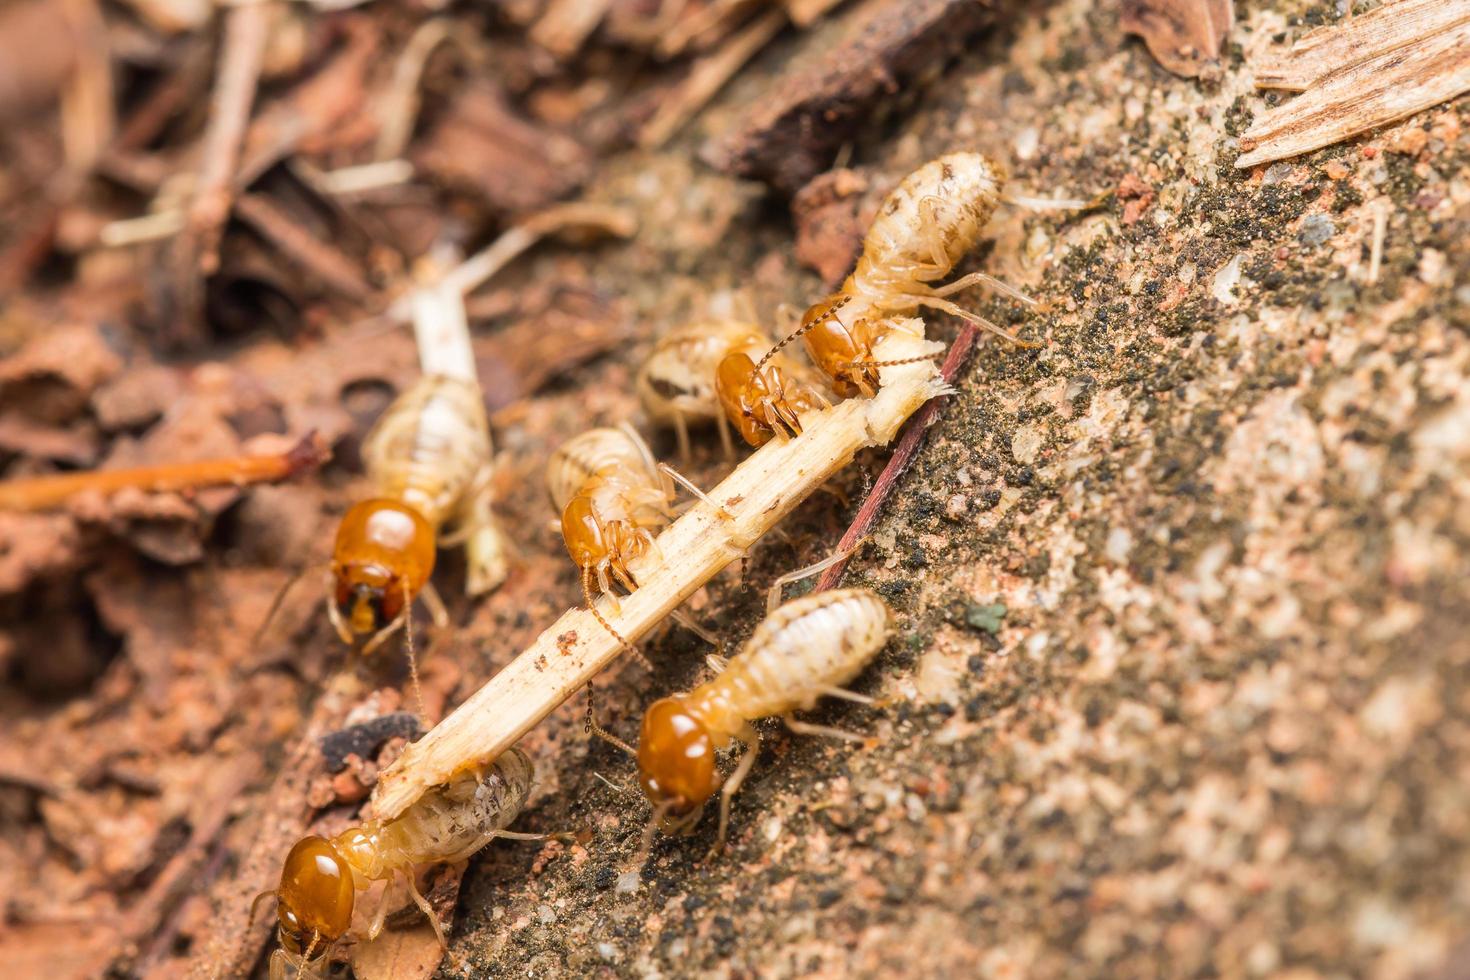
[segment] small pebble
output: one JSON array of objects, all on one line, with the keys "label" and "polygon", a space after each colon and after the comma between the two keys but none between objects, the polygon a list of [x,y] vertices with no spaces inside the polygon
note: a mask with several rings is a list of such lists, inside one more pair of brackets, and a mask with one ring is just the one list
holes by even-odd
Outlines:
[{"label": "small pebble", "polygon": [[1303,222],[1298,235],[1299,240],[1304,246],[1316,248],[1326,242],[1334,235],[1336,230],[1332,220],[1325,214],[1314,214],[1308,216]]}]

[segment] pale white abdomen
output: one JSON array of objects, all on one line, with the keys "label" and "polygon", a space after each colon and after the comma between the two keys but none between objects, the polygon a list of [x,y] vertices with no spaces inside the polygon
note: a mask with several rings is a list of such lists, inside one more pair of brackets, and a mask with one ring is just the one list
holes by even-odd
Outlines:
[{"label": "pale white abdomen", "polygon": [[[814,705],[823,688],[841,687],[858,675],[885,644],[891,628],[889,609],[880,597],[866,589],[838,589],[807,595],[784,604],[762,622],[722,674],[706,685],[711,702],[722,702],[743,719],[777,715]],[[695,691],[690,699],[697,699],[701,692]]]},{"label": "pale white abdomen", "polygon": [[447,863],[464,860],[480,849],[517,817],[531,792],[534,770],[530,759],[515,746],[498,757],[487,772],[466,772],[425,794],[396,819],[380,827],[381,852],[396,859],[400,866]]},{"label": "pale white abdomen", "polygon": [[403,393],[389,406],[363,444],[363,458],[378,495],[398,500],[416,508],[436,529],[457,511],[462,499],[490,463],[492,451],[488,424],[479,387],[472,381],[441,375],[425,375]]},{"label": "pale white abdomen", "polygon": [[566,441],[554,451],[547,465],[547,481],[548,491],[557,510],[561,511],[593,475],[604,471],[628,474],[633,480],[644,474],[653,486],[657,484],[652,456],[640,439],[623,428],[597,428],[582,433]]},{"label": "pale white abdomen", "polygon": [[732,351],[759,347],[762,354],[772,343],[757,326],[737,321],[691,323],[670,331],[661,338],[638,372],[636,388],[645,411],[653,421],[670,422],[680,416],[687,418],[715,418],[720,411],[715,389],[715,372],[720,361]]},{"label": "pale white abdomen", "polygon": [[1005,178],[1002,169],[977,152],[957,152],[935,159],[911,173],[885,200],[865,238],[863,252],[849,283],[856,293],[874,298],[901,289],[905,281],[925,282],[944,277],[978,242],[996,207]]}]

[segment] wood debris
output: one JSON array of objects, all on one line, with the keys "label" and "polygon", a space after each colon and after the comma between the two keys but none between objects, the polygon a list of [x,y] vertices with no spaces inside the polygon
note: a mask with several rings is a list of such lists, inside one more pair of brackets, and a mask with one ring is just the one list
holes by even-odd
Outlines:
[{"label": "wood debris", "polygon": [[1391,0],[1367,13],[1338,23],[1317,28],[1303,35],[1285,52],[1253,70],[1256,87],[1302,91],[1330,73],[1428,38],[1470,19],[1470,4],[1459,0]]},{"label": "wood debris", "polygon": [[[1406,0],[1386,9],[1397,12],[1379,19],[1370,27],[1372,37],[1416,38],[1319,76],[1299,97],[1266,112],[1239,138],[1243,152],[1234,165],[1243,168],[1279,160],[1324,147],[1407,117],[1470,90],[1470,2],[1459,0],[1443,4],[1464,13],[1457,22],[1445,27],[1444,18]],[[1315,50],[1339,51],[1336,42],[1324,37],[1313,44]],[[1353,35],[1355,22],[1332,28]]]},{"label": "wood debris", "polygon": [[288,479],[315,468],[327,458],[326,448],[314,433],[310,433],[285,452],[192,462],[165,464],[129,469],[95,471],[16,479],[0,482],[0,510],[42,510],[54,508],[77,494],[90,491],[109,494],[132,488],[154,493],[196,489],[213,486],[231,486]]},{"label": "wood debris", "polygon": [[727,131],[708,142],[700,154],[712,167],[735,175],[763,180],[786,193],[793,193],[830,165],[839,148],[870,120],[878,102],[947,59],[995,17],[991,4],[974,0],[915,0],[903,4],[869,0],[845,15],[845,38],[813,61],[798,59],[751,102],[751,107]]}]

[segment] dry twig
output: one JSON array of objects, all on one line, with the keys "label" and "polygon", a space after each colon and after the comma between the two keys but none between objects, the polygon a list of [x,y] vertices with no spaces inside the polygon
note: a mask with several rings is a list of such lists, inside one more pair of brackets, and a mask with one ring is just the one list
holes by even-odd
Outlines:
[{"label": "dry twig", "polygon": [[639,135],[639,144],[646,149],[657,148],[667,141],[696,113],[709,102],[739,69],[773,39],[787,23],[787,16],[779,11],[772,11],[757,19],[716,51],[698,61],[670,99],[664,102]]},{"label": "dry twig", "polygon": [[230,9],[226,14],[219,70],[212,101],[209,129],[206,133],[195,192],[189,206],[182,234],[174,241],[172,260],[177,304],[171,339],[177,342],[194,338],[200,332],[197,320],[202,311],[202,277],[212,274],[218,265],[218,244],[231,207],[236,170],[250,119],[270,24],[270,11],[266,3],[252,3]]},{"label": "dry twig", "polygon": [[330,455],[316,433],[309,433],[295,446],[284,453],[166,464],[126,469],[82,472],[14,479],[0,483],[0,510],[38,511],[56,507],[79,492],[92,491],[108,494],[127,488],[137,488],[150,492],[184,491],[213,486],[233,486],[286,479],[315,468]]},{"label": "dry twig", "polygon": [[[937,400],[931,400],[917,412],[835,550],[842,558],[828,567],[819,579],[813,591],[820,591],[836,587],[840,582],[851,554],[872,528],[883,506],[919,449],[930,426],[943,404]],[[952,383],[968,359],[979,336],[979,329],[970,323],[965,323],[941,366],[940,375],[946,384]]]}]

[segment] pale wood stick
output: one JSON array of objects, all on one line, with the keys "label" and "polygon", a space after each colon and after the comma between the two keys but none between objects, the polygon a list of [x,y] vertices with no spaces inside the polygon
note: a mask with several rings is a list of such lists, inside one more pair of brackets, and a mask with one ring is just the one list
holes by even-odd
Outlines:
[{"label": "pale wood stick", "polygon": [[[710,503],[698,502],[657,538],[657,550],[631,565],[640,587],[621,601],[618,613],[605,602],[599,609],[615,630],[633,642],[642,637],[851,460],[860,449],[889,443],[906,419],[932,397],[948,390],[931,361],[882,368],[883,387],[873,399],[852,399],[802,416],[803,434],[788,441],[773,440],[744,461],[708,495],[730,515],[725,519]],[[431,787],[445,782],[466,768],[487,764],[586,684],[624,649],[586,608],[566,612],[513,661],[380,775],[374,799],[375,816],[391,820]],[[899,328],[878,345],[877,360],[899,360],[939,352],[941,346]]]},{"label": "pale wood stick", "polygon": [[1450,99],[1470,88],[1470,20],[1411,44],[1352,65],[1326,77],[1293,100],[1262,113],[1240,139],[1241,154],[1234,164],[1238,169],[1299,155],[1393,122]]},{"label": "pale wood stick", "polygon": [[1304,35],[1285,52],[1255,69],[1255,87],[1303,91],[1324,76],[1350,65],[1420,41],[1470,19],[1470,4],[1440,0],[1392,0],[1360,17],[1319,28]]}]

